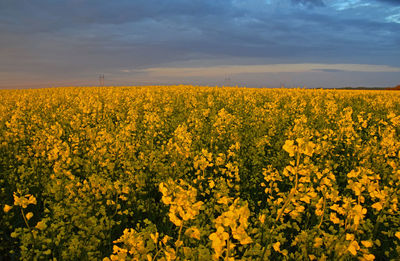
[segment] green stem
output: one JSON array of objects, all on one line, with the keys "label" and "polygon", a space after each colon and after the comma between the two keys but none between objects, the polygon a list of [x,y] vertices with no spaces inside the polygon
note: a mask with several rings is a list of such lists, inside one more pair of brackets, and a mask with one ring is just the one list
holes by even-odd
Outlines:
[{"label": "green stem", "polygon": [[227,252],[225,260],[229,260],[230,250],[230,241],[228,238],[227,245]]},{"label": "green stem", "polygon": [[[182,230],[183,228],[183,220],[182,223],[179,229],[178,235],[178,239],[177,242],[180,242]],[[178,255],[178,253],[180,245],[177,246],[175,252],[176,250],[176,255]]]},{"label": "green stem", "polygon": [[282,208],[279,212],[278,210],[278,215],[273,224],[271,229],[267,243],[260,258],[260,260],[263,260],[266,252],[267,247],[270,243],[272,236],[271,236],[275,229],[276,224],[278,220],[279,220],[287,206],[297,190],[298,186],[298,171],[297,171],[300,161],[300,154],[301,153],[297,152],[296,159],[295,178],[295,184],[287,198]]},{"label": "green stem", "polygon": [[393,194],[397,194],[398,191],[400,191],[399,188],[398,190],[394,190],[389,196],[389,200],[386,200],[384,204],[378,214],[377,217],[374,227],[373,232],[372,238],[376,238],[375,237],[378,231],[379,226],[381,221],[381,217],[383,213],[384,209],[385,209],[388,202],[391,202],[391,200],[390,200]]},{"label": "green stem", "polygon": [[329,253],[331,250],[336,244],[338,242],[342,241],[344,237],[345,233],[341,234],[337,240],[332,241],[330,245],[328,246],[326,252],[328,256],[329,254]]},{"label": "green stem", "polygon": [[162,249],[159,249],[156,253],[154,257],[153,256],[152,260],[156,260],[156,258],[160,253]]},{"label": "green stem", "polygon": [[323,207],[323,211],[320,222],[318,226],[318,229],[320,229],[320,227],[322,224],[324,216],[326,205],[326,199],[324,194],[323,198],[324,196]]},{"label": "green stem", "polygon": [[30,227],[26,218],[22,207],[20,208],[21,212],[21,213],[23,217],[25,223],[28,229],[31,231],[31,227]]},{"label": "green stem", "polygon": [[289,204],[291,199],[292,199],[296,192],[298,187],[298,174],[299,156],[299,152],[298,154],[295,171],[295,185],[292,189],[285,202],[277,217],[275,221],[276,223],[279,220],[288,204]]},{"label": "green stem", "polygon": [[29,230],[29,231],[32,236],[33,240],[33,244],[36,248],[36,242],[35,235],[34,235],[31,227],[30,227],[28,222],[26,218],[22,207],[20,208],[21,212],[21,213],[23,217],[24,221],[26,225]]}]

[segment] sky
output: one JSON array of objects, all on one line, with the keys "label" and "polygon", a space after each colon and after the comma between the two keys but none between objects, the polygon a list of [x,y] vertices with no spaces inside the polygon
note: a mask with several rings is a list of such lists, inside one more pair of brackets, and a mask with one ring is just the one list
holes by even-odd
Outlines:
[{"label": "sky", "polygon": [[400,0],[203,0],[0,0],[0,88],[32,88],[58,86],[88,86],[99,85],[99,75],[104,74],[104,85],[116,86],[120,85],[179,84],[262,87],[285,87],[336,88],[347,86],[395,86],[400,84]]}]

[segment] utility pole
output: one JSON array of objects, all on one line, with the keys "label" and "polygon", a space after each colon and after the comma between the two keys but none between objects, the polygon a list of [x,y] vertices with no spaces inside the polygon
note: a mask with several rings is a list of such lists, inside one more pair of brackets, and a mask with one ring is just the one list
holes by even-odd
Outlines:
[{"label": "utility pole", "polygon": [[100,86],[104,86],[104,74],[100,74],[99,77],[99,82]]},{"label": "utility pole", "polygon": [[229,75],[226,74],[224,80],[224,86],[229,86],[231,83],[231,77],[230,79]]}]

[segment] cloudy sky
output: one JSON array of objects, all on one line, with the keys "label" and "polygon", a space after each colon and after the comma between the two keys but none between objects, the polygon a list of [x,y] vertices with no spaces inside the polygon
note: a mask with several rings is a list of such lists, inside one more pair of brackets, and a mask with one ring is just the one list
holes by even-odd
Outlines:
[{"label": "cloudy sky", "polygon": [[105,85],[177,84],[263,86],[269,87],[290,86],[325,87],[360,86],[392,86],[400,84],[400,0],[181,0],[0,0],[0,88],[19,88],[99,84],[99,74],[105,74]]}]

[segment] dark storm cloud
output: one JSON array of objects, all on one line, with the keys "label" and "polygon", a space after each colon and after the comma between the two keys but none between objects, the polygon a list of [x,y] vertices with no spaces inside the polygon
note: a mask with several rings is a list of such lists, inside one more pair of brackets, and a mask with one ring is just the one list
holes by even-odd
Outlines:
[{"label": "dark storm cloud", "polygon": [[180,0],[161,1],[153,0],[137,0],[133,1],[123,0],[118,1],[100,0],[92,0],[82,1],[78,0],[60,1],[47,0],[35,1],[25,1],[3,0],[0,4],[0,12],[3,23],[11,25],[18,29],[26,31],[50,31],[90,24],[120,24],[136,22],[151,19],[161,20],[179,16],[189,16],[204,17],[228,12],[230,7],[229,2],[223,3],[220,1],[210,1],[194,0],[190,1]]},{"label": "dark storm cloud", "polygon": [[1,0],[0,5],[0,72],[12,75],[18,72],[43,77],[50,75],[55,77],[85,75],[89,76],[99,72],[134,71],[134,69],[165,66],[192,61],[202,61],[202,65],[215,62],[230,64],[239,62],[243,64],[294,63],[352,63],[381,64],[400,66],[398,49],[400,25],[399,11],[396,6],[400,1],[388,0],[348,1],[298,0],[250,0],[246,1],[182,0],[161,1],[157,0],[121,0],[117,1],[103,0],[40,0],[36,1],[22,0]]}]

